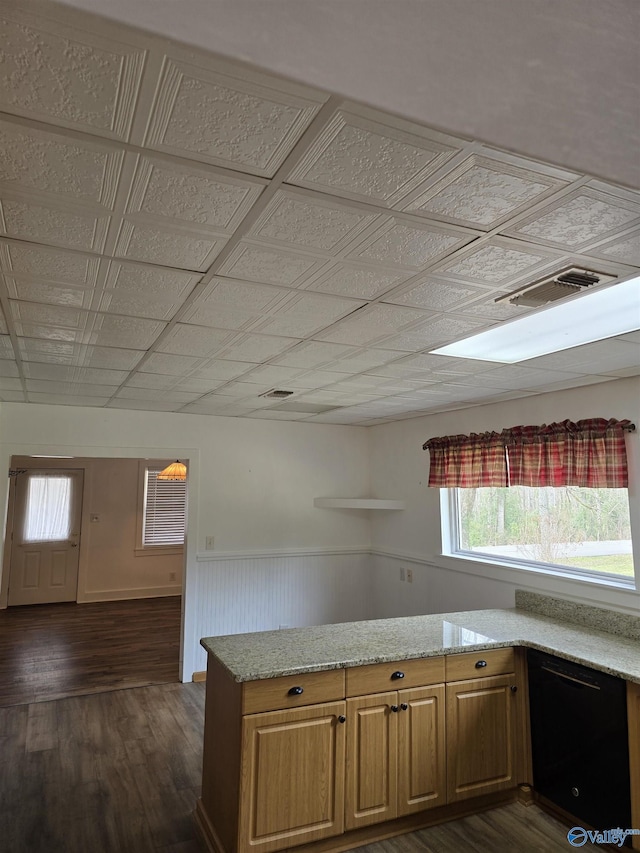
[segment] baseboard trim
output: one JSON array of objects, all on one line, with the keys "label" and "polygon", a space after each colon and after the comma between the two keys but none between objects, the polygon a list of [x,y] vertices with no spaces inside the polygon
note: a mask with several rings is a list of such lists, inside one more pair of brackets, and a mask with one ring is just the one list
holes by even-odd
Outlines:
[{"label": "baseboard trim", "polygon": [[109,590],[85,592],[77,599],[77,603],[85,603],[101,601],[115,601],[131,599],[138,599],[160,597],[182,596],[182,585],[174,585],[164,587],[141,588],[128,590]]}]

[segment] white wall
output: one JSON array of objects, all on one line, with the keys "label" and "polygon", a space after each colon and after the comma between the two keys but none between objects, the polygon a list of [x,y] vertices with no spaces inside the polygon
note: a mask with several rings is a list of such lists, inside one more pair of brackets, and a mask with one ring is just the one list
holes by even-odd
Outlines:
[{"label": "white wall", "polygon": [[[371,428],[372,489],[375,494],[386,492],[407,503],[403,512],[381,513],[372,530],[372,547],[375,555],[373,605],[376,616],[513,606],[515,588],[533,589],[593,603],[602,603],[621,610],[640,613],[640,592],[627,590],[616,590],[594,583],[511,569],[474,561],[441,556],[440,489],[427,489],[428,471],[428,453],[422,450],[423,442],[434,436],[495,430],[519,424],[536,424],[593,417],[628,418],[640,427],[640,379],[632,378],[523,398],[499,404],[479,406]],[[629,494],[632,529],[637,573],[640,548],[640,437],[638,432],[628,434],[627,442],[630,480]],[[414,585],[400,582],[400,567],[413,567]]]},{"label": "white wall", "polygon": [[[300,555],[302,570],[308,557],[318,556],[317,571],[335,571],[335,561],[343,552],[346,560],[371,546],[368,513],[314,508],[313,497],[367,496],[370,492],[368,432],[365,428],[145,412],[2,403],[0,407],[0,469],[8,470],[11,455],[52,454],[109,457],[171,457],[189,460],[188,528],[186,545],[184,678],[189,679],[197,661],[199,637],[225,630],[242,630],[252,622],[245,609],[254,607],[243,595],[245,579],[232,559],[217,580],[224,585],[225,614],[219,625],[206,614],[221,611],[217,584],[209,577],[223,557],[272,560]],[[310,611],[299,607],[300,621],[337,621],[349,617],[350,601],[356,618],[363,617],[361,564],[356,565],[356,582],[345,585],[343,599]],[[273,595],[283,601],[260,626],[273,628],[294,622],[295,611],[286,602],[291,576],[275,573]],[[205,552],[205,536],[215,536],[214,552]],[[0,505],[6,505],[6,481],[0,480]]]}]

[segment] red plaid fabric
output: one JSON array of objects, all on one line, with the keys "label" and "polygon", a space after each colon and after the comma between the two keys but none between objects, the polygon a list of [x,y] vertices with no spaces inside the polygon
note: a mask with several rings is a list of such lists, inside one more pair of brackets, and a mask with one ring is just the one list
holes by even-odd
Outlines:
[{"label": "red plaid fabric", "polygon": [[630,421],[607,420],[602,418],[580,420],[576,423],[567,420],[542,426],[518,426],[503,430],[502,438],[507,450],[509,470],[509,484],[538,487],[567,485],[594,488],[623,488],[628,486],[628,476],[624,430]]},{"label": "red plaid fabric", "polygon": [[630,422],[595,418],[572,422],[568,420],[541,426],[516,426],[502,431],[479,434],[447,436],[430,439],[422,446],[430,452],[429,487],[476,488],[486,486],[506,486],[555,487],[569,485],[596,488],[627,488],[628,476],[624,431]]},{"label": "red plaid fabric", "polygon": [[499,433],[491,433],[449,436],[431,439],[423,445],[423,449],[428,449],[430,454],[429,487],[450,487],[473,488],[484,486],[507,486],[507,468],[504,443]]}]

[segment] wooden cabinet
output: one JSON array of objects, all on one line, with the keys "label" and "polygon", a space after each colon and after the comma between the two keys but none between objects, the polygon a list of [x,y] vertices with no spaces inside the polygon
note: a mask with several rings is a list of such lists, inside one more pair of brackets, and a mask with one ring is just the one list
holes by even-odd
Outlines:
[{"label": "wooden cabinet", "polygon": [[517,783],[516,772],[516,738],[517,728],[514,673],[478,678],[446,684],[447,719],[447,802],[454,802],[515,787]]},{"label": "wooden cabinet", "polygon": [[345,701],[246,716],[243,721],[239,851],[258,850],[268,852],[341,834],[344,828],[343,789],[345,766]]},{"label": "wooden cabinet", "polygon": [[347,777],[345,807],[345,828],[349,830],[396,818],[443,804],[445,799],[445,697],[444,684],[427,687],[414,688],[347,699]]},{"label": "wooden cabinet", "polygon": [[[627,697],[630,767],[632,822],[632,828],[640,828],[640,683],[627,682]],[[640,850],[640,835],[632,836],[633,849]]]}]

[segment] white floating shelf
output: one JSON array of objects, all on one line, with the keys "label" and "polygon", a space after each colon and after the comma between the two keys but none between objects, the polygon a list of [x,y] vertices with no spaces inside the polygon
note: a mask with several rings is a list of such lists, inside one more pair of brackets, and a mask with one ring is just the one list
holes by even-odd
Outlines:
[{"label": "white floating shelf", "polygon": [[406,507],[404,501],[367,498],[314,498],[314,506],[320,508],[370,509],[377,510],[402,510]]}]

